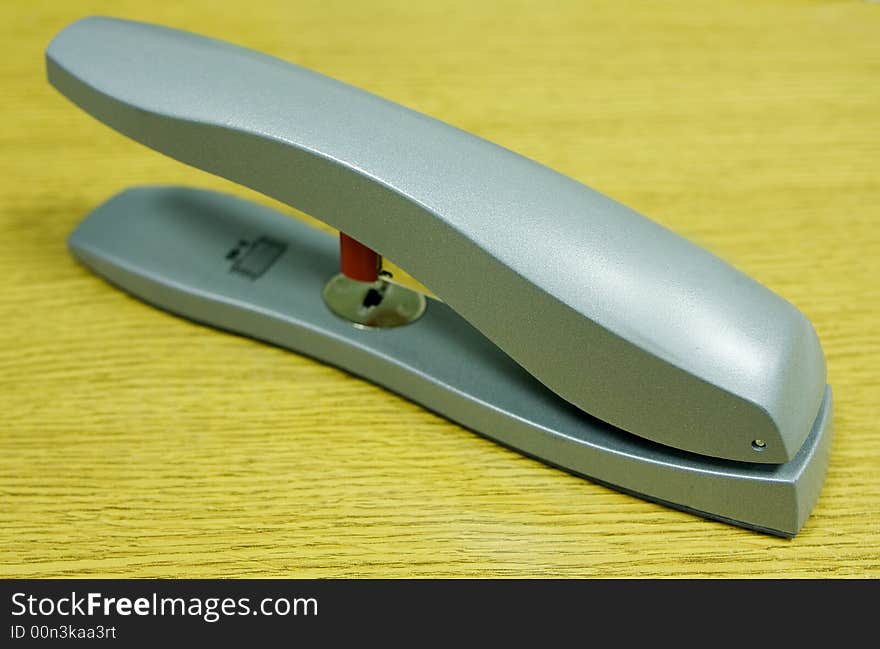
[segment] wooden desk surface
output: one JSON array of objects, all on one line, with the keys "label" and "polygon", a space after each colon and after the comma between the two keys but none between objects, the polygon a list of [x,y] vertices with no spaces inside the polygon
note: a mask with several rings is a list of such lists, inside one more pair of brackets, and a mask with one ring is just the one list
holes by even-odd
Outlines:
[{"label": "wooden desk surface", "polygon": [[[880,4],[865,2],[533,2],[341,2],[249,3],[244,11],[210,0],[174,2],[12,0],[0,9],[2,92],[0,131],[0,452],[0,575],[110,577],[695,576],[880,577],[880,432],[878,426],[880,231]],[[593,186],[713,250],[795,303],[814,322],[826,350],[836,402],[835,436],[829,474],[814,514],[796,540],[777,539],[712,522],[620,494],[521,457],[368,383],[299,356],[179,320],[124,296],[76,264],[66,252],[65,237],[86,212],[119,189],[140,183],[178,183],[220,189],[272,204],[251,192],[163,157],[114,133],[73,106],[45,83],[42,52],[54,33],[79,16],[98,13],[158,22],[226,39],[303,64],[479,134]]]}]

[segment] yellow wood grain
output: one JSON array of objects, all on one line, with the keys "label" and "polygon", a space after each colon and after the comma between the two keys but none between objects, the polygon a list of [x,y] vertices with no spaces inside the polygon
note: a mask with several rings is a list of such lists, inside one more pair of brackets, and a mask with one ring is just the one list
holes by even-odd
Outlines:
[{"label": "yellow wood grain", "polygon": [[[627,576],[880,577],[880,433],[878,427],[880,187],[880,4],[859,1],[503,2],[229,2],[182,0],[176,2],[7,0],[0,9],[0,453],[0,576],[179,577]],[[75,263],[65,250],[65,236],[90,209],[127,185],[172,182],[218,189],[272,204],[268,199],[163,157],[114,133],[71,105],[44,82],[43,48],[69,22],[93,13],[159,22],[229,40],[302,64],[460,126],[582,180],[711,249],[792,301],[814,322],[825,348],[836,401],[835,435],[829,474],[814,514],[798,537],[788,542],[697,518],[597,486],[508,451],[379,388],[302,357],[177,319],[122,295]]]}]

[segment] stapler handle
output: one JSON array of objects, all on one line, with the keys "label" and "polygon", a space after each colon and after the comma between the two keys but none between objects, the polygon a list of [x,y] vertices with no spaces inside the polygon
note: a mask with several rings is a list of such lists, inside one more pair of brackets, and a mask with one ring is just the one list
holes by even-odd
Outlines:
[{"label": "stapler handle", "polygon": [[786,462],[800,448],[818,412],[825,390],[824,357],[811,325],[793,306],[709,253],[592,189],[526,158],[446,124],[298,66],[217,40],[148,24],[98,17],[83,19],[63,30],[47,48],[49,82],[81,108],[125,135],[171,157],[245,185],[321,219],[392,260],[412,274],[545,385],[579,408],[630,432],[679,449],[722,458],[772,463]]}]

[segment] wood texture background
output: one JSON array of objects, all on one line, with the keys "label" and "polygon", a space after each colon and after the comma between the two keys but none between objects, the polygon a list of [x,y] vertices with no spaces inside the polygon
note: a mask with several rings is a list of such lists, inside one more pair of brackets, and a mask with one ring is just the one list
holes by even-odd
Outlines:
[{"label": "wood texture background", "polygon": [[[880,4],[859,1],[491,2],[227,2],[184,0],[172,3],[6,0],[0,10],[0,323],[0,576],[180,577],[627,576],[880,577],[880,436],[878,417],[880,234]],[[112,194],[134,183],[180,183],[228,191],[272,205],[271,200],[173,161],[117,135],[67,102],[44,82],[43,50],[55,32],[88,13],[154,21],[223,38],[308,66],[496,141],[605,192],[716,252],[795,303],[814,322],[826,351],[837,404],[830,474],[813,515],[796,540],[777,539],[704,520],[611,491],[517,455],[363,381],[290,353],[185,322],[128,298],[78,266],[65,251],[65,237],[85,213]]]}]

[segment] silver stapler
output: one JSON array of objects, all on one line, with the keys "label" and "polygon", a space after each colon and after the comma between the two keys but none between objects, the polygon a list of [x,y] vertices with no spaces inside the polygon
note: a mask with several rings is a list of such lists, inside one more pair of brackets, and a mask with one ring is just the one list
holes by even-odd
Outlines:
[{"label": "silver stapler", "polygon": [[[169,186],[128,188],[93,210],[68,238],[74,258],[111,283],[143,301],[197,322],[265,341],[332,364],[393,391],[508,447],[603,485],[703,516],[779,536],[796,536],[815,505],[826,472],[831,440],[832,402],[822,347],[810,322],[789,302],[698,246],[579,182],[462,130],[299,66],[224,42],[161,26],[92,16],[69,25],[52,40],[45,54],[49,82],[91,116],[146,146],[296,207],[341,231],[339,238],[261,205],[219,193]],[[381,268],[385,256],[429,288],[435,299],[405,286]]]}]

